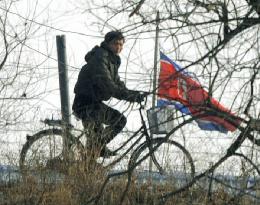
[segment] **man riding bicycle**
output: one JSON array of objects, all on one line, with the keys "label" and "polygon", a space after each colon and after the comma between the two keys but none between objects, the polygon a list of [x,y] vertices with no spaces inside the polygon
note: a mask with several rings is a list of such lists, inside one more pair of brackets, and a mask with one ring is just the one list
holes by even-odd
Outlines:
[{"label": "man riding bicycle", "polygon": [[[90,139],[90,146],[93,150],[94,143],[96,149],[101,157],[116,155],[108,149],[106,145],[125,127],[127,121],[125,116],[121,113],[102,102],[108,100],[112,97],[116,98],[120,100],[125,100],[131,102],[139,102],[143,101],[145,96],[141,92],[127,89],[124,83],[120,79],[118,72],[121,62],[119,55],[122,50],[125,40],[123,34],[118,31],[111,31],[106,34],[104,40],[100,46],[96,46],[86,54],[85,59],[87,63],[82,68],[79,74],[74,90],[75,96],[72,108],[76,116],[81,119],[85,130],[88,130],[88,122],[90,121],[94,122],[94,131],[96,136]],[[107,125],[104,129],[103,125]]]}]

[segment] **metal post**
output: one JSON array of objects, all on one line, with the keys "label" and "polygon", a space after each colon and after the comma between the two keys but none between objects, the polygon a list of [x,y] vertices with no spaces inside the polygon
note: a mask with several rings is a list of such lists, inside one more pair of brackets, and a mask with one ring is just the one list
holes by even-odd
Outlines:
[{"label": "metal post", "polygon": [[[156,96],[157,80],[157,69],[158,53],[158,46],[159,30],[159,11],[157,11],[156,22],[156,29],[155,44],[154,61],[154,67],[153,84],[153,89],[152,104],[152,108],[155,108],[156,102]],[[149,171],[151,174],[152,170],[152,159],[150,156],[149,167]],[[153,132],[151,135],[151,138],[153,138]]]},{"label": "metal post", "polygon": [[71,116],[69,99],[68,78],[67,69],[66,48],[66,42],[64,34],[59,36],[56,36],[57,53],[58,57],[58,62],[59,80],[60,92],[61,108],[62,120],[64,132],[64,137],[63,141],[64,149],[63,151],[66,152],[63,154],[67,154],[68,146],[68,135],[70,130],[69,129],[69,125],[71,124],[71,120],[70,116]]},{"label": "metal post", "polygon": [[[207,202],[212,202],[212,186],[213,184],[212,183],[214,175],[214,171],[212,171],[210,176],[208,176],[209,178],[208,190],[207,197]],[[210,167],[214,166],[213,165],[213,162],[210,162]]]}]

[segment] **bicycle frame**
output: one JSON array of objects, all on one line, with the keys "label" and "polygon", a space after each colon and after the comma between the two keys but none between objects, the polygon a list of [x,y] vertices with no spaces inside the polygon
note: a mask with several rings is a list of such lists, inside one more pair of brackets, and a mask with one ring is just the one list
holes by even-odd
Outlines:
[{"label": "bicycle frame", "polygon": [[[60,128],[64,131],[62,128],[64,128],[64,127],[68,129],[70,134],[70,136],[72,136],[76,138],[77,140],[81,140],[79,139],[84,135],[84,131],[83,131],[80,129],[75,128],[72,124],[64,125],[63,121],[59,119],[55,120],[56,119],[50,119],[46,118],[45,120],[41,121],[42,122],[47,125],[51,127],[56,127]],[[81,133],[77,136],[76,136],[70,132],[73,130],[80,132]]]}]

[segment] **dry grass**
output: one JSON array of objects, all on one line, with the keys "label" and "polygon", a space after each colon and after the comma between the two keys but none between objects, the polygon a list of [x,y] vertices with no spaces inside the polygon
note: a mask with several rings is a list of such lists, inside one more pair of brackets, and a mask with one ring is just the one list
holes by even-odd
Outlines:
[{"label": "dry grass", "polygon": [[[67,166],[62,169],[66,169],[66,175],[64,175],[63,179],[52,183],[48,180],[45,173],[41,171],[40,176],[41,180],[39,180],[39,175],[35,176],[29,176],[20,181],[2,184],[0,187],[0,204],[7,205],[82,205],[98,194],[102,186],[105,179],[106,171],[99,165],[95,163],[90,164],[89,162],[83,162]],[[186,204],[215,205],[252,205],[257,203],[247,196],[235,197],[227,193],[224,188],[219,188],[210,194],[210,198],[207,191],[196,186],[171,198],[167,201],[166,205],[182,205]],[[149,183],[138,184],[134,179],[124,199],[123,205],[144,205],[159,204],[158,198],[169,191],[175,190],[176,188],[173,184],[168,183],[156,185]],[[120,177],[112,180],[108,183],[98,203],[95,204],[106,205],[115,205],[119,203],[127,183],[126,177]]]}]

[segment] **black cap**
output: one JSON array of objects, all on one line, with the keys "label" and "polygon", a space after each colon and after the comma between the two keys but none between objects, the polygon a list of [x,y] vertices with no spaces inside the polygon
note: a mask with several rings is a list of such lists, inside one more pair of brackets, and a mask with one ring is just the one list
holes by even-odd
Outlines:
[{"label": "black cap", "polygon": [[115,40],[121,40],[123,39],[124,41],[124,37],[122,33],[123,32],[117,31],[112,31],[108,32],[105,36],[105,42],[109,43],[110,41]]}]

